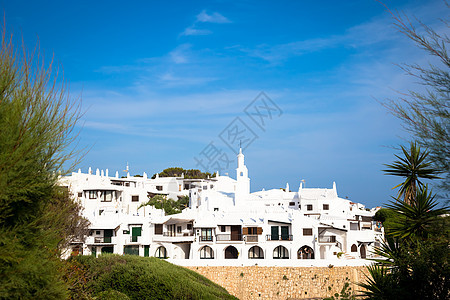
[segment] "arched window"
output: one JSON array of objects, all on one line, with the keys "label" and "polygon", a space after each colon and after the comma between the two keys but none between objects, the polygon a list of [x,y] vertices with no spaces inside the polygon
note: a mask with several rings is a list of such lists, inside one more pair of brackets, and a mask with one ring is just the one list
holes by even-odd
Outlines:
[{"label": "arched window", "polygon": [[214,252],[212,248],[208,246],[205,246],[201,248],[200,253],[200,259],[214,259]]},{"label": "arched window", "polygon": [[225,250],[225,259],[237,259],[239,254],[236,248],[232,246],[228,246]]},{"label": "arched window", "polygon": [[159,247],[158,247],[155,253],[155,257],[160,258],[167,258],[167,252],[165,247],[161,246]]},{"label": "arched window", "polygon": [[248,256],[249,259],[262,259],[264,258],[264,254],[262,248],[258,246],[254,246],[249,249]]},{"label": "arched window", "polygon": [[353,244],[351,247],[351,252],[357,252],[357,248],[356,244]]},{"label": "arched window", "polygon": [[280,245],[275,248],[273,252],[273,258],[276,259],[289,259],[289,255],[288,251],[285,247]]},{"label": "arched window", "polygon": [[314,252],[312,248],[308,246],[305,245],[298,250],[297,255],[298,259],[314,259]]}]

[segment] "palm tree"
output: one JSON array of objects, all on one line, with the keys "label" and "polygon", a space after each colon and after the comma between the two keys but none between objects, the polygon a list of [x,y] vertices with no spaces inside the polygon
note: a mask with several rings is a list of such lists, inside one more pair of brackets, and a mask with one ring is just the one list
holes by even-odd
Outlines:
[{"label": "palm tree", "polygon": [[439,173],[436,169],[432,167],[432,163],[427,158],[430,152],[426,151],[421,153],[420,145],[419,147],[416,142],[411,142],[409,152],[404,146],[400,146],[405,157],[395,156],[399,159],[392,164],[385,164],[389,169],[382,170],[388,175],[392,175],[404,177],[405,181],[397,185],[393,189],[400,187],[397,199],[404,198],[404,202],[411,204],[416,194],[418,187],[423,189],[424,185],[419,179],[441,179],[436,175]]}]

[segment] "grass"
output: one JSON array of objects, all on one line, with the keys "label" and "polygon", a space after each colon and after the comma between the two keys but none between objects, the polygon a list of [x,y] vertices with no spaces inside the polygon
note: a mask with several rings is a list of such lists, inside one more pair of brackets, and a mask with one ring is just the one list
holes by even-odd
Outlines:
[{"label": "grass", "polygon": [[65,279],[71,287],[71,299],[77,299],[193,299],[237,299],[220,286],[214,283],[198,273],[153,257],[143,257],[127,255],[122,256],[109,254],[95,258],[91,256],[79,256],[71,258],[67,263]]}]

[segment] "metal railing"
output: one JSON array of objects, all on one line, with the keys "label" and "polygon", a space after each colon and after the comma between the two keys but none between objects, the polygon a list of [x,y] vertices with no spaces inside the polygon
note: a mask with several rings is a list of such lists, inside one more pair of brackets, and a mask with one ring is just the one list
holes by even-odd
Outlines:
[{"label": "metal railing", "polygon": [[112,237],[94,237],[94,243],[111,243],[112,241]]},{"label": "metal railing", "polygon": [[213,240],[212,236],[200,236],[199,239],[200,237],[200,241],[213,241]]},{"label": "metal railing", "polygon": [[170,232],[163,232],[163,236],[170,237],[178,237],[189,236],[193,236],[193,232],[184,232],[180,233]]},{"label": "metal railing", "polygon": [[293,235],[274,235],[268,234],[270,235],[266,235],[266,241],[292,241],[293,239]]},{"label": "metal railing", "polygon": [[336,236],[319,236],[319,240],[318,238],[319,243],[335,243],[336,241]]}]

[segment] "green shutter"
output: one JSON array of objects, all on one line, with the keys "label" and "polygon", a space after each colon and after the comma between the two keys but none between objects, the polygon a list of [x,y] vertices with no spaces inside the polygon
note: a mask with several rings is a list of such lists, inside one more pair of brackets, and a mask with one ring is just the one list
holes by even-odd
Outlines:
[{"label": "green shutter", "polygon": [[281,226],[281,239],[284,240],[289,240],[289,231],[288,226]]},{"label": "green shutter", "polygon": [[144,248],[144,257],[149,257],[149,245],[145,245]]},{"label": "green shutter", "polygon": [[104,232],[104,243],[111,243],[111,238],[113,235],[113,230],[111,229],[105,229]]},{"label": "green shutter", "polygon": [[271,226],[271,240],[279,240],[278,230],[278,226]]},{"label": "green shutter", "polygon": [[132,236],[141,236],[141,234],[142,228],[140,227],[132,227]]}]

